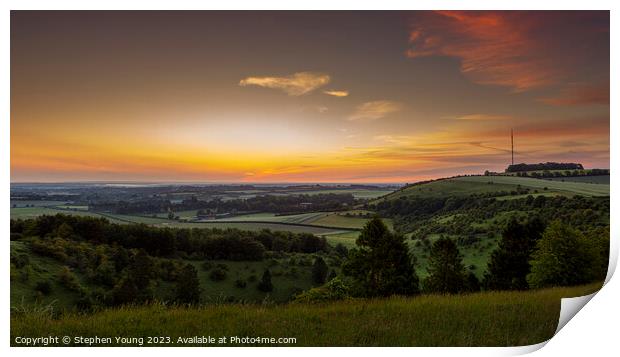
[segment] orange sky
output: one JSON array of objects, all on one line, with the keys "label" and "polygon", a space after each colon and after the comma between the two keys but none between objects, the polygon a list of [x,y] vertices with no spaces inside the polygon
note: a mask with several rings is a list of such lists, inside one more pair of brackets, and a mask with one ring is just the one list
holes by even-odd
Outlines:
[{"label": "orange sky", "polygon": [[97,181],[300,182],[409,182],[436,177],[504,169],[510,158],[509,130],[514,127],[517,162],[574,161],[589,167],[609,168],[609,14],[603,12],[264,12],[11,12],[11,182]]}]

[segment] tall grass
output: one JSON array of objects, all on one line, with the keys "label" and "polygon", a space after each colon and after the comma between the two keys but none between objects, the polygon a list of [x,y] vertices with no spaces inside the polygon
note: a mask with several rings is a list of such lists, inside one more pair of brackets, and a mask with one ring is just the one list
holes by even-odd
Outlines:
[{"label": "tall grass", "polygon": [[[11,345],[15,345],[15,337],[62,336],[136,337],[169,336],[175,343],[179,337],[208,336],[295,337],[295,346],[509,346],[535,344],[549,339],[557,327],[561,298],[589,294],[601,287],[599,283],[568,288],[555,288],[524,292],[486,292],[467,295],[448,296],[428,295],[411,298],[395,297],[386,299],[352,300],[321,305],[301,304],[275,305],[225,305],[194,307],[170,307],[159,305],[110,309],[90,314],[70,313],[55,318],[48,314],[22,312],[11,317]],[[169,346],[180,346],[176,343]]]}]

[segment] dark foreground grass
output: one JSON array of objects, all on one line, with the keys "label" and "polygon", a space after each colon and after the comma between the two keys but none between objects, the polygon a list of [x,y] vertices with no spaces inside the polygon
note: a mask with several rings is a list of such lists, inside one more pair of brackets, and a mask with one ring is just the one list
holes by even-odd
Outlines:
[{"label": "dark foreground grass", "polygon": [[[275,306],[223,305],[194,308],[173,308],[156,305],[142,307],[110,309],[92,314],[66,314],[53,319],[48,313],[27,312],[14,313],[11,319],[11,345],[16,346],[15,337],[63,336],[110,337],[115,345],[115,337],[143,337],[146,346],[148,336],[166,336],[171,338],[172,343],[157,346],[181,346],[177,339],[196,336],[231,337],[295,337],[297,343],[284,346],[513,346],[539,343],[551,338],[558,324],[561,298],[586,295],[599,289],[600,283],[585,286],[547,289],[527,292],[488,292],[459,296],[439,296],[429,295],[412,298],[395,297],[387,299],[343,301],[324,305],[291,304]],[[202,346],[239,346],[239,344],[215,344]]]}]

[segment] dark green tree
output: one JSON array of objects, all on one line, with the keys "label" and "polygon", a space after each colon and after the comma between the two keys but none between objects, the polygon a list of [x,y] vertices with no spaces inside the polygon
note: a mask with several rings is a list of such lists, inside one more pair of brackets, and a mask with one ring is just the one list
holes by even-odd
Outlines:
[{"label": "dark green tree", "polygon": [[581,232],[559,221],[553,221],[544,232],[532,255],[531,266],[531,272],[527,277],[527,281],[532,288],[538,288],[552,286],[568,286],[588,283],[598,279],[602,279],[600,272],[600,251],[591,239],[586,238]]},{"label": "dark green tree", "polygon": [[176,284],[176,301],[186,304],[194,304],[199,302],[201,293],[200,283],[198,277],[197,271],[193,265],[187,264],[181,271],[178,277]]},{"label": "dark green tree", "polygon": [[480,291],[481,287],[481,286],[480,282],[478,278],[474,273],[470,271],[467,275],[466,288],[467,291],[474,292]]},{"label": "dark green tree", "polygon": [[322,257],[317,257],[314,262],[312,269],[312,277],[314,285],[320,285],[325,284],[329,268],[328,266]]},{"label": "dark green tree", "polygon": [[455,243],[451,239],[443,237],[434,242],[431,248],[428,264],[428,268],[429,276],[423,281],[423,291],[432,293],[454,294],[464,292],[469,290],[467,279],[467,273],[462,262],[462,257]]},{"label": "dark green tree", "polygon": [[263,292],[271,292],[273,289],[273,285],[271,279],[271,274],[269,270],[270,269],[265,269],[265,270],[261,279],[257,286],[258,290],[262,291]]},{"label": "dark green tree", "polygon": [[378,217],[374,217],[365,225],[356,242],[357,248],[350,250],[348,259],[343,265],[343,274],[350,277],[352,281],[351,291],[353,295],[368,297],[397,295],[411,295],[419,293],[419,281],[414,269],[414,263],[403,236],[390,232],[386,225]]},{"label": "dark green tree", "polygon": [[520,224],[516,219],[512,219],[507,225],[502,232],[502,238],[499,243],[498,247],[491,255],[485,275],[482,283],[485,288],[491,290],[523,290],[528,288],[528,284],[526,278],[530,271],[530,257],[535,248],[537,242],[540,238],[545,227],[542,221],[536,217],[524,224]]},{"label": "dark green tree", "polygon": [[125,270],[125,274],[115,286],[112,291],[112,299],[115,304],[124,304],[136,302],[144,302],[153,299],[153,292],[151,286],[151,279],[153,278],[154,266],[152,259],[145,251],[140,250],[131,257],[129,265]]}]

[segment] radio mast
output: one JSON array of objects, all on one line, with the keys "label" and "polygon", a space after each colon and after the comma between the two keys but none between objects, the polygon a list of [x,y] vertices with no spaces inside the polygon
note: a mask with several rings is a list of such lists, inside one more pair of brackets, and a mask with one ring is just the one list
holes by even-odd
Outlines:
[{"label": "radio mast", "polygon": [[513,130],[511,127],[511,164],[514,165],[514,141],[513,134]]}]

